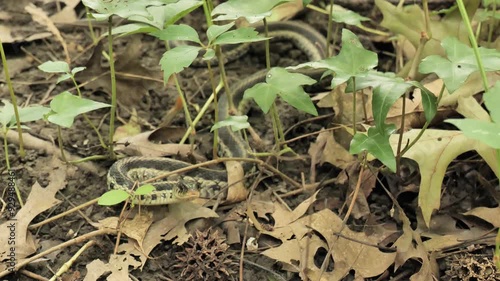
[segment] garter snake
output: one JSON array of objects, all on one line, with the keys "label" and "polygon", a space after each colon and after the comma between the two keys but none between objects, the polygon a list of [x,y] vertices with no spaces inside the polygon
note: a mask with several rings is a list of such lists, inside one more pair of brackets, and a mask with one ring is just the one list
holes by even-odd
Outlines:
[{"label": "garter snake", "polygon": [[[227,175],[225,171],[199,168],[180,175],[176,175],[152,184],[157,189],[150,194],[137,197],[134,201],[143,205],[161,205],[175,203],[196,198],[212,198],[227,188]],[[141,182],[167,172],[190,166],[191,164],[173,159],[157,157],[129,157],[116,161],[110,168],[107,178],[109,188],[127,190],[133,187],[136,181]],[[316,61],[324,58],[326,53],[326,38],[310,26],[302,22],[287,21],[285,22],[275,22],[268,25],[269,37],[277,38],[290,41],[308,57],[309,61]],[[224,156],[231,157],[245,158],[250,149],[239,132],[234,132],[228,127],[219,128],[220,148]],[[232,88],[234,104],[239,106],[242,102],[245,89],[265,80],[267,71],[263,70],[246,77]],[[223,93],[219,95],[218,110],[218,120],[225,120],[229,115],[227,95]],[[299,70],[298,72],[317,77],[323,72],[315,70]],[[249,168],[249,164],[243,164],[244,171]]]}]

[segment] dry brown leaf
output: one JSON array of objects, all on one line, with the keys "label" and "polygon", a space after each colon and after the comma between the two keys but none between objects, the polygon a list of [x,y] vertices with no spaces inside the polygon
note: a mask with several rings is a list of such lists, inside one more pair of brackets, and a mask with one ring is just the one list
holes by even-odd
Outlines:
[{"label": "dry brown leaf", "polygon": [[130,118],[128,122],[123,125],[117,127],[114,133],[113,137],[113,141],[118,142],[123,139],[127,137],[131,137],[137,135],[141,132],[141,127],[138,121],[137,110],[133,107],[132,110]]},{"label": "dry brown leaf", "polygon": [[272,214],[275,210],[275,206],[274,208],[275,203],[271,202],[268,200],[265,201],[261,200],[257,200],[253,199],[250,204],[257,215],[257,217],[262,218],[260,219],[268,220],[267,214]]},{"label": "dry brown leaf", "polygon": [[463,214],[477,217],[482,219],[493,225],[496,228],[500,227],[500,207],[493,208],[481,207],[477,207]]},{"label": "dry brown leaf", "polygon": [[[325,272],[321,275],[321,269],[317,267],[313,258],[317,251],[320,249],[327,251],[328,245],[317,236],[308,237],[306,236],[299,239],[295,239],[283,242],[283,243],[280,247],[272,248],[263,252],[262,254],[268,257],[281,262],[284,270],[294,272],[300,272],[301,280],[341,280],[342,276],[339,272]],[[307,272],[305,277],[303,273],[303,271]],[[301,270],[302,266],[306,270]]]},{"label": "dry brown leaf", "polygon": [[137,245],[142,245],[143,240],[146,235],[149,228],[153,222],[153,212],[147,210],[143,210],[135,215],[133,219],[126,219],[119,228],[119,217],[109,217],[99,221],[99,223],[93,225],[96,227],[101,228],[108,228],[116,230],[119,230],[128,237],[133,239],[139,244]]},{"label": "dry brown leaf", "polygon": [[[464,98],[472,96],[476,94],[484,91],[484,87],[481,76],[479,72],[475,72],[471,74],[461,86],[461,87],[451,94],[450,94],[445,90],[442,98],[440,102],[439,106],[452,106],[456,105],[459,98]],[[494,72],[487,72],[486,75],[489,87],[493,87],[497,81],[500,81],[500,71]]]},{"label": "dry brown leaf", "polygon": [[185,227],[185,225],[188,221],[199,218],[214,218],[219,216],[212,210],[190,202],[183,202],[176,204],[169,204],[169,211],[165,214],[165,218],[152,224],[147,233],[142,246],[145,255],[149,255],[150,251],[158,244],[166,240],[170,240],[176,238],[173,243],[181,245],[188,240],[190,236]]},{"label": "dry brown leaf", "polygon": [[[323,128],[318,136],[315,143],[312,143],[307,153],[311,156],[311,165],[321,164],[322,165],[325,161],[333,165],[342,169],[346,168],[347,166],[355,160],[354,156],[349,153],[343,146],[336,142],[331,131],[325,131]],[[315,182],[315,177],[311,178],[311,182]]]},{"label": "dry brown leaf", "polygon": [[438,276],[438,273],[433,274],[433,267],[429,258],[428,250],[424,245],[420,237],[420,234],[413,230],[410,223],[403,210],[397,204],[393,207],[397,208],[397,214],[399,214],[399,220],[403,222],[403,234],[395,241],[394,245],[397,249],[396,257],[394,261],[396,270],[402,266],[408,259],[417,259],[421,264],[420,270],[409,278],[413,281],[423,281],[434,280],[434,276]]},{"label": "dry brown leaf", "polygon": [[62,23],[71,23],[77,21],[78,19],[77,15],[75,11],[75,7],[82,1],[79,0],[57,0],[64,3],[65,7],[60,11],[50,16],[50,19],[55,23],[61,24]]},{"label": "dry brown leaf", "polygon": [[268,19],[270,22],[275,21],[280,21],[287,20],[292,18],[298,13],[304,9],[303,2],[302,0],[297,0],[288,2],[281,4],[272,9],[272,14]]},{"label": "dry brown leaf", "polygon": [[245,173],[241,164],[239,161],[226,161],[225,164],[227,172],[228,178],[227,182],[228,184],[228,190],[226,200],[223,202],[228,203],[239,202],[243,201],[248,197],[249,189],[245,187],[244,183],[245,181]]},{"label": "dry brown leaf", "polygon": [[131,259],[124,258],[120,255],[111,255],[109,263],[105,263],[98,259],[93,261],[86,266],[87,270],[87,274],[84,281],[94,281],[99,280],[105,274],[107,275],[106,280],[111,281],[118,281],[131,280],[128,276],[128,263],[126,262]]},{"label": "dry brown leaf", "polygon": [[8,5],[6,5],[8,9],[7,11],[0,11],[0,37],[3,43],[24,42],[29,42],[35,40],[46,38],[53,35],[49,32],[39,32],[38,26],[30,25],[19,25],[17,21],[10,20],[13,15],[19,17],[25,14],[24,7],[28,1],[10,1]]},{"label": "dry brown leaf", "polygon": [[[156,86],[161,86],[163,82],[160,72],[147,69],[142,66],[139,60],[142,56],[141,52],[142,44],[139,36],[131,36],[124,53],[116,57],[115,69],[116,71],[116,91],[118,101],[125,106],[132,107],[140,103],[143,96],[148,94],[148,91]],[[102,45],[100,42],[95,48],[93,53],[86,65],[86,69],[76,74],[77,81],[87,81],[84,87],[95,90],[101,89],[106,93],[111,94],[111,87],[109,75],[109,67],[101,67],[101,59]]]},{"label": "dry brown leaf", "polygon": [[59,31],[52,21],[43,10],[30,3],[30,4],[25,7],[25,9],[32,17],[34,21],[46,27],[49,32],[51,32],[60,43],[63,48],[66,58],[66,62],[70,62],[71,61],[66,43]]},{"label": "dry brown leaf", "polygon": [[178,155],[181,157],[186,159],[192,155],[198,161],[202,161],[206,160],[204,157],[198,154],[192,153],[192,146],[188,144],[164,143],[156,143],[151,141],[151,136],[157,132],[156,130],[138,134],[130,137],[126,137],[118,140],[118,144],[124,144],[115,146],[115,151],[121,153],[132,156],[147,156],[151,157],[172,156]]},{"label": "dry brown leaf", "polygon": [[284,208],[282,204],[278,202],[275,202],[275,211],[272,215],[276,222],[275,224],[275,228],[278,228],[286,226],[294,222],[300,218],[306,213],[310,206],[316,199],[317,195],[319,191],[318,189],[312,196],[305,200],[300,203],[291,213],[288,209]]},{"label": "dry brown leaf", "polygon": [[[66,175],[68,171],[68,167],[54,157],[51,163],[46,166],[49,177],[49,183],[47,187],[43,188],[36,181],[24,205],[12,220],[9,220],[0,225],[1,229],[6,230],[11,230],[15,231],[16,246],[15,251],[17,262],[21,262],[26,257],[36,252],[38,246],[36,240],[28,229],[30,222],[41,213],[56,205],[60,202],[55,196],[56,192],[62,189],[66,186]],[[9,259],[8,255],[10,252],[11,243],[8,243],[9,239],[10,231],[0,231],[0,271],[5,271],[7,264],[4,262]]]},{"label": "dry brown leaf", "polygon": [[[282,240],[283,244],[275,249],[264,251],[264,255],[274,251],[279,251],[285,254],[288,248],[294,249],[301,248],[303,239],[309,240],[305,234],[310,233],[311,228],[320,233],[327,243],[326,249],[331,249],[333,259],[335,264],[334,269],[326,280],[340,280],[352,270],[356,270],[356,276],[360,276],[365,278],[379,275],[387,269],[394,261],[395,253],[383,253],[378,248],[360,243],[361,242],[375,245],[384,239],[390,233],[378,233],[367,236],[366,234],[352,231],[345,227],[342,232],[343,236],[349,238],[349,240],[335,235],[342,227],[342,221],[338,216],[328,209],[324,210],[302,218],[284,227],[278,228],[271,232],[265,233]],[[304,261],[307,266],[305,271],[308,277],[313,280],[319,280],[319,276],[320,272],[315,267],[310,267],[310,263],[314,260],[315,251],[310,251],[307,257],[297,256],[292,257],[290,252],[287,256],[280,256],[283,261],[297,260],[303,267]],[[287,238],[282,234],[295,235],[294,239]],[[319,237],[310,239],[321,239]]]}]

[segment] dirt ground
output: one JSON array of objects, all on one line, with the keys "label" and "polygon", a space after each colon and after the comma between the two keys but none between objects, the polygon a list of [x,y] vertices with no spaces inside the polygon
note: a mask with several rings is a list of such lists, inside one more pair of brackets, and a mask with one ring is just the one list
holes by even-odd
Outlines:
[{"label": "dirt ground", "polygon": [[[65,188],[58,191],[56,197],[61,202],[33,218],[32,225],[97,198],[108,190],[106,182],[107,171],[113,160],[98,160],[70,167],[53,160],[58,140],[57,127],[45,121],[29,123],[26,156],[21,159],[19,148],[15,140],[8,144],[9,159],[23,198],[28,198],[33,186],[38,184],[43,188],[50,187],[52,175],[58,170],[67,169],[64,181]],[[147,34],[116,39],[115,46],[117,57],[118,71],[140,75],[139,79],[119,77],[120,103],[116,125],[121,127],[136,111],[141,131],[149,131],[159,127],[168,111],[176,105],[177,93],[172,85],[163,86],[159,63],[165,45]],[[219,280],[239,280],[241,244],[227,242],[229,217],[246,211],[245,201],[221,207],[217,211],[219,218],[205,219],[187,227],[198,240],[182,245],[172,244],[173,238],[167,235],[149,254],[149,259],[142,268],[132,267],[133,262],[127,262],[131,280],[182,280],[181,273],[190,264],[181,260],[193,245],[203,240],[194,230],[218,229],[222,238],[213,243],[226,250],[216,255],[230,255],[227,267],[231,274]],[[48,106],[53,96],[73,86],[69,81],[55,85],[55,77],[42,73],[36,66],[47,60],[64,60],[63,50],[54,35],[40,39],[4,45],[18,104],[39,104]],[[413,228],[418,228],[417,198],[419,175],[410,163],[404,171],[403,179],[382,171],[376,175],[381,182],[373,181],[370,191],[365,190],[369,215],[354,217],[347,221],[347,228],[355,232],[363,232],[369,237],[376,227],[391,226],[395,237],[402,234],[403,223],[394,217],[391,196],[398,202]],[[484,181],[495,187],[494,175],[485,163],[474,153],[467,153],[455,160],[446,174],[442,192],[441,218],[451,218],[461,228],[472,228],[481,223],[465,219],[460,214],[480,206],[492,208],[498,206],[492,195],[499,192],[482,188]],[[321,118],[313,119],[309,115],[283,105],[279,111],[288,139],[300,138],[288,145],[300,156],[294,157],[287,155],[270,163],[298,183],[311,177],[311,157],[307,154],[322,128],[332,128],[334,112],[327,108],[318,108]],[[120,216],[121,206],[107,207],[94,204],[30,231],[37,242],[37,254],[71,239],[96,231],[96,223],[107,218]],[[307,212],[313,214],[327,208],[343,218],[350,202],[350,195],[359,175],[359,166],[341,170],[327,162],[315,168],[316,182],[327,181],[320,187],[314,203],[308,205]],[[259,250],[245,252],[243,266],[243,280],[301,280],[300,274],[282,266],[275,260],[259,253],[279,244],[277,239],[262,237]],[[71,128],[62,130],[62,140],[66,154],[81,158],[106,154],[93,130],[83,118],[78,117]],[[9,280],[47,280],[82,247],[83,242],[59,249],[26,265],[21,272],[8,276]],[[97,259],[109,263],[114,251],[117,236],[110,233],[93,238],[96,244],[85,250],[59,280],[82,280],[89,274],[86,266]],[[267,174],[253,193],[253,197],[269,203],[276,202],[274,194],[290,194],[282,199],[292,210],[312,196],[315,191],[292,192],[297,189],[275,175]],[[207,68],[191,67],[178,75],[181,87],[189,101],[189,110],[194,117],[211,92]],[[57,25],[68,46],[73,66],[87,65],[94,50],[85,23]],[[262,47],[252,47],[248,54],[226,66],[229,82],[236,82],[266,66]],[[197,147],[197,153],[208,159],[212,158],[213,135],[210,131],[213,121],[213,110],[202,117],[192,141]],[[25,34],[39,34],[45,31],[44,27],[32,23],[31,17],[21,7],[28,0],[15,5],[0,2],[0,11],[8,11],[16,15],[8,24],[12,27],[20,27]],[[286,66],[303,62],[305,57],[289,42],[276,42],[271,47],[271,61],[273,65]],[[390,53],[394,52],[390,43],[377,41],[359,29],[355,29],[365,47],[379,54],[380,70],[394,71]],[[367,280],[406,280],[421,268],[421,261],[417,259],[400,260],[400,267],[390,266],[387,271]],[[255,210],[261,225],[248,224],[248,219],[236,218],[230,228],[238,228],[239,238],[258,236],[259,227],[271,227],[276,222],[273,216]],[[471,243],[479,248],[466,250],[467,244],[435,257],[437,271],[445,276],[455,253],[466,252],[491,255],[491,247]],[[265,152],[273,139],[269,120],[254,107],[249,114],[254,129],[262,137]],[[107,108],[89,112],[88,117],[107,139],[109,116]],[[295,20],[306,22],[326,34],[326,17],[311,11],[295,16]],[[99,83],[82,89],[83,97],[110,104],[110,97]],[[169,143],[178,141],[186,126],[182,111],[173,118],[172,125],[177,127],[166,132]],[[199,10],[182,21],[201,30],[206,28],[205,19]],[[320,267],[329,249],[319,247],[313,255],[316,266]],[[145,207],[159,220],[167,207]],[[57,10],[54,3],[43,5],[36,1],[49,15]],[[379,21],[381,16],[372,10],[357,11]],[[83,83],[100,74],[87,72],[78,79]],[[379,246],[391,248],[396,238],[385,237],[388,242],[381,241]],[[2,83],[1,99],[10,99],[7,87]],[[130,239],[121,234],[119,242],[130,245]],[[357,280],[353,271],[341,280]],[[334,260],[325,271],[332,272],[337,265]],[[97,72],[104,70],[94,63],[90,68]],[[5,163],[4,148],[0,148],[1,162]],[[80,15],[84,11],[80,3],[75,9]],[[2,181],[6,181],[7,168],[2,171]],[[141,258],[136,256],[136,263],[142,263]],[[144,77],[157,80],[144,81]],[[227,249],[219,244],[229,244]],[[104,32],[98,26],[96,32]],[[105,58],[98,63],[106,64]],[[41,150],[38,141],[43,141]]]}]

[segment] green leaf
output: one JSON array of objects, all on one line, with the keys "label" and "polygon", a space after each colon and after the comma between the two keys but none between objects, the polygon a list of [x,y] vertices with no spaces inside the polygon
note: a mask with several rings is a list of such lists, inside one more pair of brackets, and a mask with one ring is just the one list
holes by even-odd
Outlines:
[{"label": "green leaf", "polygon": [[234,26],[234,22],[229,23],[224,25],[212,25],[208,28],[207,33],[207,37],[209,41],[209,44],[219,36],[230,29]]},{"label": "green leaf", "polygon": [[266,115],[268,113],[272,105],[278,94],[278,90],[273,85],[266,83],[259,83],[246,90],[244,94],[244,99],[248,99],[252,98],[257,104]]},{"label": "green leaf", "polygon": [[500,83],[498,80],[493,87],[489,89],[486,93],[484,93],[483,97],[485,104],[488,109],[489,110],[492,121],[498,124],[500,124],[500,111],[499,107],[500,103]]},{"label": "green leaf", "polygon": [[96,11],[98,13],[92,13],[92,16],[98,20],[106,20],[112,15],[117,15],[121,17],[126,19],[130,17],[135,16],[134,20],[138,21],[141,19],[150,20],[154,17],[152,17],[147,8],[150,7],[160,8],[157,6],[164,6],[165,4],[177,2],[179,0],[129,0],[125,1],[119,0],[82,0],[83,4],[88,7]]},{"label": "green leaf", "polygon": [[453,124],[463,132],[463,134],[469,138],[481,141],[487,145],[496,149],[500,149],[500,124],[493,123],[485,121],[472,119],[446,119],[445,122]]},{"label": "green leaf", "polygon": [[[394,102],[404,94],[412,85],[400,77],[396,77],[394,73],[385,73],[374,71],[370,71],[366,73],[357,75],[355,80],[356,84],[356,90],[358,90],[369,87],[373,87],[372,108],[375,121],[376,127],[382,128],[383,127],[388,113]],[[352,80],[350,80],[346,89],[346,92],[352,92]]]},{"label": "green leaf", "polygon": [[203,56],[203,60],[210,60],[214,58],[215,56],[215,50],[210,48],[208,48]]},{"label": "green leaf", "polygon": [[[159,29],[148,24],[142,23],[131,23],[129,24],[121,25],[112,29],[112,35],[118,35],[118,37],[120,37],[141,33],[149,33],[155,31]],[[109,33],[105,33],[106,36]]]},{"label": "green leaf", "polygon": [[332,11],[332,20],[338,23],[344,23],[350,25],[358,25],[363,21],[368,21],[369,19],[354,12],[350,10],[344,8],[338,5],[334,5]]},{"label": "green leaf", "polygon": [[63,61],[47,61],[38,66],[38,69],[42,70],[43,72],[50,73],[70,73],[70,69],[68,63],[67,63]]},{"label": "green leaf", "polygon": [[[167,5],[161,6],[152,6],[146,8],[147,12],[151,15],[152,18],[146,18],[142,16],[130,16],[128,20],[141,22],[152,26],[159,31],[165,27],[173,24],[195,9],[203,4],[203,0],[183,0],[175,3],[171,3]],[[154,30],[152,30],[144,32],[150,32]]]},{"label": "green leaf", "polygon": [[[42,119],[44,115],[50,112],[50,108],[38,105],[34,105],[32,106],[25,107],[23,108],[19,108],[19,114],[20,122],[22,123],[34,121]],[[15,124],[15,118],[11,119],[11,124]]]},{"label": "green leaf", "polygon": [[240,130],[245,129],[250,127],[250,124],[248,122],[248,116],[244,115],[242,116],[229,116],[226,120],[222,120],[214,124],[211,129],[211,132],[222,127],[230,126],[232,131],[235,132]]},{"label": "green leaf", "polygon": [[158,31],[152,32],[151,35],[159,38],[162,40],[175,40],[195,42],[196,43],[201,44],[196,30],[189,26],[184,24],[179,25],[170,25],[165,29]]},{"label": "green leaf", "polygon": [[153,186],[154,185],[148,184],[140,186],[135,190],[134,195],[146,195],[152,193],[152,192],[157,189]]},{"label": "green leaf", "polygon": [[[448,58],[447,59],[440,56],[434,55],[429,56],[422,60],[419,66],[419,72],[425,74],[432,73],[436,73],[444,82],[448,91],[452,93],[456,90],[463,84],[470,74],[478,70],[475,56],[472,49],[454,37],[448,37],[443,40],[441,44],[445,50]],[[500,69],[500,52],[493,49],[482,48],[479,48],[479,53],[482,59],[484,67],[486,71],[495,71]]]},{"label": "green leaf", "polygon": [[98,201],[99,206],[100,205],[107,206],[114,205],[118,204],[128,199],[130,196],[126,191],[122,190],[111,190],[101,195],[101,196]]},{"label": "green leaf", "polygon": [[358,154],[363,151],[367,151],[374,156],[385,165],[392,171],[395,172],[396,170],[396,163],[395,159],[389,140],[390,134],[395,131],[396,127],[392,125],[385,125],[383,131],[376,127],[369,127],[367,135],[358,132],[354,136],[351,142],[349,152],[352,154]]},{"label": "green leaf", "polygon": [[[20,123],[30,122],[42,119],[44,115],[48,113],[50,110],[49,108],[37,105],[33,105],[26,107],[22,108],[18,108],[19,117],[20,119]],[[14,109],[13,105],[7,100],[2,100],[4,106],[0,110],[0,124],[1,124],[9,128],[16,124]]]},{"label": "green leaf", "polygon": [[246,18],[251,24],[261,20],[265,17],[271,16],[271,10],[276,6],[282,3],[289,2],[291,0],[255,0],[251,1],[245,0],[230,0],[221,4],[220,4],[213,9],[212,14],[215,20],[235,20],[241,17]]},{"label": "green leaf", "polygon": [[198,53],[201,48],[199,47],[185,45],[181,45],[174,48],[165,52],[162,57],[160,61],[161,68],[164,72],[164,82],[167,83],[170,77],[173,73],[177,73],[181,71],[185,68],[189,66],[195,60],[198,55]]},{"label": "green leaf", "polygon": [[69,92],[66,91],[54,97],[50,104],[51,110],[52,110],[47,116],[48,121],[63,127],[71,127],[74,121],[74,119],[77,115],[98,109],[108,107],[110,107],[110,105],[104,103],[98,102],[88,99],[83,98],[73,95]]},{"label": "green leaf", "polygon": [[338,56],[326,59],[329,65],[329,69],[335,72],[336,74],[331,83],[332,88],[346,81],[351,77],[368,71],[374,68],[378,62],[377,54],[368,50],[364,49],[357,36],[347,29],[343,29],[342,34],[342,48]]},{"label": "green leaf", "polygon": [[354,76],[363,74],[374,68],[378,62],[377,54],[373,52],[364,49],[356,35],[347,29],[343,29],[342,34],[342,48],[340,52],[337,56],[314,62],[303,63],[293,67],[289,67],[286,69],[298,69],[304,67],[309,67],[317,69],[326,69],[334,73],[334,77],[331,83],[332,88],[340,84],[345,82]]},{"label": "green leaf", "polygon": [[71,78],[72,76],[72,74],[67,73],[65,74],[64,74],[58,77],[57,82],[56,80],[56,84],[60,83],[61,82]]},{"label": "green leaf", "polygon": [[421,91],[422,99],[422,103],[424,110],[424,114],[426,118],[426,120],[430,122],[434,118],[437,113],[437,98],[433,93],[423,86],[420,82],[414,81],[408,81],[406,82],[420,89]]},{"label": "green leaf", "polygon": [[4,99],[2,101],[4,105],[1,109],[0,107],[0,123],[3,126],[9,127],[12,119],[15,118],[14,109],[13,105],[10,102],[10,101]]},{"label": "green leaf", "polygon": [[77,73],[82,71],[86,69],[86,67],[76,67],[71,70],[71,74],[75,75]]},{"label": "green leaf", "polygon": [[241,28],[234,30],[229,31],[222,34],[213,41],[213,44],[223,45],[226,44],[236,44],[250,42],[255,42],[267,40],[268,38],[263,37],[258,35],[258,32],[254,28],[248,27],[244,27],[246,28]]},{"label": "green leaf", "polygon": [[266,83],[260,83],[245,91],[244,98],[253,98],[258,105],[262,109],[264,113],[268,112],[277,95],[281,96],[287,103],[300,110],[304,111],[313,115],[317,115],[316,109],[309,96],[303,90],[302,85],[313,85],[316,81],[305,75],[298,73],[291,73],[283,68],[275,67],[269,71],[266,77]]}]

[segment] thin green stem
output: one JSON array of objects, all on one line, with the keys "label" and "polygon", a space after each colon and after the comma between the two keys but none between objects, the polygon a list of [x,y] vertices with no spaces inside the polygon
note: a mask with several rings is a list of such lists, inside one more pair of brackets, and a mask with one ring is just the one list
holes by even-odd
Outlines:
[{"label": "thin green stem", "polygon": [[401,116],[400,131],[397,148],[396,161],[396,175],[400,175],[400,167],[401,153],[400,155],[402,145],[403,137],[402,127],[403,128],[404,128],[406,112],[406,93],[401,97],[402,99],[402,103]]},{"label": "thin green stem", "polygon": [[110,71],[111,87],[111,103],[110,114],[109,133],[108,138],[109,142],[108,151],[111,159],[115,159],[113,140],[114,130],[114,126],[116,111],[117,104],[116,91],[116,77],[114,61],[113,47],[112,24],[112,16],[110,16],[108,20],[108,51],[110,59],[109,60]]},{"label": "thin green stem", "polygon": [[[398,152],[398,157],[402,157],[408,150],[416,144],[430,124],[430,122],[433,120],[426,120],[425,124],[419,132],[417,136],[413,139],[411,143],[404,148],[399,154]],[[444,93],[445,87],[444,82],[441,88],[440,93],[436,102],[437,107],[439,107],[440,100],[441,100]]]},{"label": "thin green stem", "polygon": [[[101,146],[106,149],[107,147],[107,146],[102,136],[95,125],[93,124],[89,118],[86,113],[83,113],[84,118],[86,121],[96,133],[100,142]],[[71,72],[67,74],[69,74],[72,81],[75,86],[75,88],[79,97],[82,97],[80,89],[78,84],[73,74]]]},{"label": "thin green stem", "polygon": [[215,93],[220,91],[222,88],[222,83],[220,83],[217,87],[215,92],[208,98],[198,114],[195,118],[192,123],[192,126],[189,127],[180,142],[180,143],[184,143],[189,136],[196,125],[201,119],[212,103],[214,99]]},{"label": "thin green stem", "polygon": [[[265,40],[265,49],[266,67],[267,71],[269,71],[271,67],[270,58],[270,40]],[[268,37],[269,32],[268,31],[268,26],[266,18],[263,18],[264,30],[264,36],[267,37]]]},{"label": "thin green stem", "polygon": [[63,145],[63,141],[61,128],[58,124],[57,128],[58,136],[58,144],[60,151],[62,160],[66,163],[69,163],[65,155]]},{"label": "thin green stem", "polygon": [[353,91],[352,104],[352,109],[353,113],[352,117],[353,131],[353,135],[355,135],[357,130],[356,127],[356,109],[357,105],[356,92],[356,81],[355,77],[352,77]]},{"label": "thin green stem", "polygon": [[[4,151],[7,170],[8,170],[9,174],[11,174],[11,169],[8,150],[7,134],[8,128],[4,125],[2,130],[3,132],[4,138],[3,136],[4,143],[3,141],[4,147]],[[20,191],[15,180],[16,179],[13,179],[14,189],[20,205],[22,208],[24,205],[24,203],[22,199]]]},{"label": "thin green stem", "polygon": [[[16,126],[19,138],[19,149],[20,157],[23,158],[25,157],[24,145],[21,126],[19,113],[17,105],[17,98],[15,95],[10,78],[7,62],[5,54],[3,47],[3,43],[0,37],[0,53],[2,61],[3,68],[5,75],[6,81],[8,86],[12,104],[14,109],[14,113],[16,120]],[[3,124],[2,125],[6,126],[9,124]]]},{"label": "thin green stem", "polygon": [[[190,133],[194,131],[194,127],[193,123],[189,110],[187,106],[187,101],[185,97],[184,93],[181,88],[176,74],[175,72],[172,76],[174,81],[175,86],[179,96],[181,99],[184,112],[187,123],[187,127],[191,128]],[[180,145],[184,143],[186,139],[184,138],[180,141]]]},{"label": "thin green stem", "polygon": [[468,17],[466,9],[464,5],[463,0],[457,0],[457,5],[458,7],[467,31],[469,38],[476,60],[482,79],[484,90],[485,91],[487,91],[489,87],[488,85],[489,85],[484,67],[479,53],[478,46],[470,21]]},{"label": "thin green stem", "polygon": [[327,31],[326,45],[327,47],[327,57],[330,57],[331,53],[331,47],[332,35],[333,17],[333,10],[334,0],[330,0],[330,4],[328,16],[328,21],[327,26],[328,24]]},{"label": "thin green stem", "polygon": [[86,6],[85,5],[86,16],[88,24],[90,35],[93,42],[96,43],[97,41],[97,39],[93,30],[92,20],[92,16],[91,15],[88,7]]}]

